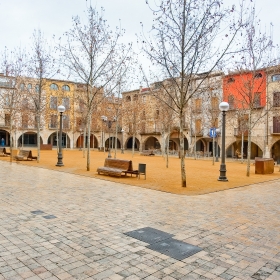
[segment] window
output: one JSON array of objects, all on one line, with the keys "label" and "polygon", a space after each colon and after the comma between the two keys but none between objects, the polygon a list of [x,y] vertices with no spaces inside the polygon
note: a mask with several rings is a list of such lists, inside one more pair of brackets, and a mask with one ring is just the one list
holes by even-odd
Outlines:
[{"label": "window", "polygon": [[37,83],[35,86],[35,90],[38,94],[39,90],[39,85]]},{"label": "window", "polygon": [[200,113],[202,108],[202,100],[200,99],[195,99],[195,111],[196,113]]},{"label": "window", "polygon": [[133,98],[134,101],[137,101],[138,99],[138,95],[134,95]]},{"label": "window", "polygon": [[262,76],[262,74],[261,73],[257,73],[257,75],[256,73],[254,77],[257,79],[261,78]]},{"label": "window", "polygon": [[213,127],[218,128],[218,118],[215,118],[212,123]]},{"label": "window", "polygon": [[159,110],[157,109],[155,113],[155,118],[158,119],[159,117]]},{"label": "window", "polygon": [[130,102],[131,101],[131,97],[129,96],[128,96],[125,98],[127,99],[125,100]]},{"label": "window", "polygon": [[50,85],[50,89],[54,90],[58,90],[58,88],[57,84],[53,83]]},{"label": "window", "polygon": [[11,116],[10,114],[5,114],[5,126],[10,126]]},{"label": "window", "polygon": [[261,106],[261,93],[256,93],[254,94],[253,103],[253,107],[256,108],[260,108]]},{"label": "window", "polygon": [[201,132],[201,120],[199,119],[198,118],[195,122],[195,134],[200,134]]},{"label": "window", "polygon": [[50,107],[51,109],[55,109],[56,111],[57,107],[57,97],[51,96],[50,99]]},{"label": "window", "polygon": [[27,89],[30,90],[32,89],[32,84],[29,83],[27,86]]},{"label": "window", "polygon": [[235,79],[231,77],[231,78],[228,79],[227,83],[231,83],[235,82]]},{"label": "window", "polygon": [[50,118],[50,128],[54,128],[53,129],[57,128],[57,115],[51,115]]},{"label": "window", "polygon": [[24,98],[22,101],[22,108],[24,109],[28,109],[29,105],[28,107],[29,104],[27,103],[29,103],[27,98]]},{"label": "window", "polygon": [[273,82],[278,81],[280,81],[280,74],[276,74],[272,76],[272,80]]},{"label": "window", "polygon": [[154,84],[154,88],[157,89],[161,88],[163,86],[162,82],[157,82]]},{"label": "window", "polygon": [[22,117],[22,128],[28,128],[28,115],[27,114],[23,114]]},{"label": "window", "polygon": [[146,118],[146,114],[144,110],[142,113],[142,118],[145,119]]},{"label": "window", "polygon": [[69,99],[68,97],[62,99],[62,104],[65,108],[65,110],[69,110],[70,106]]},{"label": "window", "polygon": [[246,132],[248,129],[248,115],[244,115],[244,116],[239,118],[238,121],[238,125],[240,133],[241,132]]},{"label": "window", "polygon": [[273,107],[280,107],[280,92],[276,92],[274,93],[273,94]]},{"label": "window", "polygon": [[146,96],[142,96],[142,102],[145,103],[146,103]]},{"label": "window", "polygon": [[235,97],[233,95],[229,95],[228,97],[229,109],[232,109],[230,110],[235,109]]},{"label": "window", "polygon": [[85,102],[81,99],[79,99],[79,108],[80,112],[83,112],[85,109]]},{"label": "window", "polygon": [[211,106],[212,110],[218,110],[219,108],[219,102],[218,97],[212,97],[211,100]]},{"label": "window", "polygon": [[275,116],[274,118],[273,116],[273,133],[280,133],[280,118],[279,116]]},{"label": "window", "polygon": [[63,124],[63,129],[69,129],[70,127],[69,116],[67,115],[63,115],[63,122],[62,126]]},{"label": "window", "polygon": [[24,91],[25,87],[26,86],[22,83],[21,85],[20,83],[20,90],[23,91]]},{"label": "window", "polygon": [[70,87],[67,85],[63,85],[62,88],[62,90],[66,91],[70,91]]},{"label": "window", "polygon": [[9,95],[5,95],[4,100],[4,106],[10,106],[10,100]]}]

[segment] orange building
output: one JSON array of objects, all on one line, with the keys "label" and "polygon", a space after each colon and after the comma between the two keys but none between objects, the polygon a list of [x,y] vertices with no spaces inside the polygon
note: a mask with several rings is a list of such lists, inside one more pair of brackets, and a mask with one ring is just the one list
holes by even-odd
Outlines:
[{"label": "orange building", "polygon": [[238,109],[261,108],[266,105],[266,73],[262,70],[257,71],[248,71],[238,72],[232,73],[224,77],[223,82],[223,90],[224,100],[228,102],[231,110]]}]

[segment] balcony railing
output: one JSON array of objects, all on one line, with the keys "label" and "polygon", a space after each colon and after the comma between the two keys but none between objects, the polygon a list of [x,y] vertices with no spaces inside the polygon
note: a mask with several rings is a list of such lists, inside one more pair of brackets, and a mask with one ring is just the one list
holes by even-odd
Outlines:
[{"label": "balcony railing", "polygon": [[244,136],[248,136],[248,130],[243,130],[243,131],[239,128],[234,128],[234,136],[237,137],[242,137],[242,131],[243,133]]},{"label": "balcony railing", "polygon": [[154,134],[158,135],[162,133],[160,131],[159,129],[151,128],[152,129],[146,128],[148,129],[144,128],[146,129],[141,129],[140,132],[141,135],[146,135],[150,134],[148,135]]}]

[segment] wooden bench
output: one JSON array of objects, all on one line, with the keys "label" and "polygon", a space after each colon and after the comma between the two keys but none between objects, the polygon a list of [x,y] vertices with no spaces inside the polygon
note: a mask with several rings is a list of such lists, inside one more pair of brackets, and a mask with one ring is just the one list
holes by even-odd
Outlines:
[{"label": "wooden bench", "polygon": [[142,150],[142,153],[141,151],[140,155],[147,156],[154,156],[155,155],[153,151],[154,150]]},{"label": "wooden bench", "polygon": [[116,159],[106,158],[103,167],[98,167],[97,171],[99,175],[100,173],[111,176],[116,176],[121,177],[122,174],[126,175],[128,173],[133,174],[134,171],[132,167],[132,161],[130,160],[124,160]]},{"label": "wooden bench", "polygon": [[10,156],[10,153],[7,152],[5,146],[4,148],[0,148],[0,156]]},{"label": "wooden bench", "polygon": [[14,158],[17,160],[37,160],[37,156],[32,156],[32,151],[30,150],[20,150],[18,156],[17,154]]}]

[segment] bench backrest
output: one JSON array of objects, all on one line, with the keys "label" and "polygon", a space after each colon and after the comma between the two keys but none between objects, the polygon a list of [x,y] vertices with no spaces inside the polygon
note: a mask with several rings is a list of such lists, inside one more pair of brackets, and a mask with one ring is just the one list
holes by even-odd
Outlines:
[{"label": "bench backrest", "polygon": [[132,165],[132,161],[130,160],[124,160],[116,159],[106,158],[105,161],[104,166],[107,167],[116,168],[124,170],[131,171],[133,170]]},{"label": "bench backrest", "polygon": [[18,156],[29,157],[31,152],[29,149],[29,151],[25,150],[20,150]]}]

